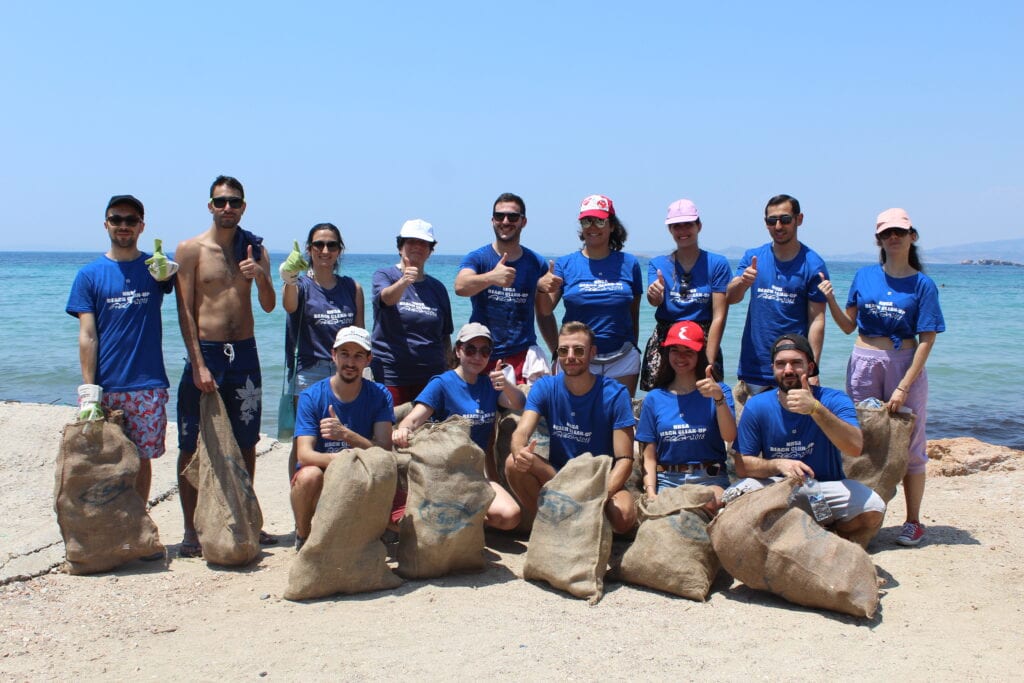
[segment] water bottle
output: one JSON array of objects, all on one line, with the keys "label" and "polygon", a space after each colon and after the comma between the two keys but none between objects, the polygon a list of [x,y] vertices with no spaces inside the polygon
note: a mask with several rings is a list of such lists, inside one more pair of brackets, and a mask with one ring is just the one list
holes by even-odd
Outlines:
[{"label": "water bottle", "polygon": [[826,525],[831,522],[833,517],[832,512],[825,499],[819,483],[814,477],[806,476],[804,485],[810,505],[811,511],[817,523],[822,525]]}]

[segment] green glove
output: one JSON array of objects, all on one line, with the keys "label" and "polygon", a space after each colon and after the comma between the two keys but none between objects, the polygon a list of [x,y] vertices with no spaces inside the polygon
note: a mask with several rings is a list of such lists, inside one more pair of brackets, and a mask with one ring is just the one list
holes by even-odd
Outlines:
[{"label": "green glove", "polygon": [[296,283],[299,274],[308,270],[309,266],[308,262],[304,259],[297,241],[293,241],[293,249],[286,259],[279,268],[279,272],[285,284],[292,285]]},{"label": "green glove", "polygon": [[179,267],[177,263],[168,259],[162,251],[162,240],[154,239],[155,245],[153,255],[145,261],[149,271],[155,280],[160,281],[164,281],[168,279],[176,273]]}]

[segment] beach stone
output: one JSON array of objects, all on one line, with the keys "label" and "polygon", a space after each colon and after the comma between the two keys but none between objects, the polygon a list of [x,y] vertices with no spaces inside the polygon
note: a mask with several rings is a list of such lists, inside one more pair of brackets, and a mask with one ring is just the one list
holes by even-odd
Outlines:
[{"label": "beach stone", "polygon": [[980,472],[1002,472],[1020,469],[1024,466],[1024,452],[1004,446],[989,444],[970,437],[930,440],[927,444],[927,452],[929,459],[927,470],[928,476],[963,476]]}]

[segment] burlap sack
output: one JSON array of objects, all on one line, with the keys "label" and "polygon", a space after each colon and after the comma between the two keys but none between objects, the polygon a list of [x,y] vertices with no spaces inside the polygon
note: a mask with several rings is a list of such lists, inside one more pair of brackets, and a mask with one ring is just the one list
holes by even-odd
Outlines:
[{"label": "burlap sack", "polygon": [[197,451],[183,473],[198,492],[194,523],[205,561],[228,566],[247,565],[260,554],[259,536],[264,522],[260,506],[223,402],[217,391],[202,394],[200,401],[200,432]]},{"label": "burlap sack", "polygon": [[612,535],[611,525],[604,513],[608,482],[612,461],[611,457],[584,454],[571,459],[542,489],[538,503],[538,511],[529,541],[523,572],[524,578],[544,580],[557,588],[595,604],[603,596],[603,582],[611,549]]},{"label": "burlap sack", "polygon": [[[499,482],[506,490],[511,491],[505,472],[505,463],[511,451],[511,437],[519,423],[522,413],[515,411],[500,411],[497,423],[497,431],[493,455]],[[550,433],[546,421],[541,417],[534,432],[534,436],[538,441],[535,453],[546,460],[549,456]],[[520,523],[516,529],[517,532],[530,533],[534,519],[524,510],[522,514]],[[521,385],[520,389],[526,393],[527,387]]]},{"label": "burlap sack", "polygon": [[407,451],[410,457],[406,514],[400,522],[397,555],[399,574],[407,578],[431,578],[455,572],[479,571],[485,569],[484,550],[484,519],[495,494],[484,473],[484,453],[470,438],[470,422],[454,415],[440,424],[426,424],[414,433]]},{"label": "burlap sack", "polygon": [[156,526],[146,511],[146,504],[134,489],[139,468],[138,448],[125,436],[121,426],[122,412],[116,411],[106,419],[88,422],[76,422],[65,426],[56,463],[54,498],[58,524],[64,541],[68,572],[72,574],[85,574],[105,571],[138,558],[164,551]]},{"label": "burlap sack", "polygon": [[750,398],[751,394],[749,387],[743,380],[738,380],[736,385],[732,389],[735,412],[735,418],[738,425],[743,410],[745,406],[746,401]]},{"label": "burlap sack", "polygon": [[798,478],[789,478],[763,489],[747,493],[727,505],[709,525],[708,532],[721,564],[734,578],[755,589],[769,591],[791,602],[809,607],[824,608],[860,617],[872,617],[879,600],[875,568],[869,555],[860,546],[823,529],[807,512],[789,502],[794,491],[801,483]]},{"label": "burlap sack", "polygon": [[380,538],[386,529],[396,488],[397,469],[394,454],[378,447],[367,449],[349,449],[341,451],[326,469],[322,491],[312,522],[311,534],[292,564],[284,597],[290,601],[328,596],[338,593],[355,593],[395,588],[403,581],[389,569],[386,560],[386,549]]},{"label": "burlap sack", "polygon": [[897,484],[902,480],[906,473],[911,434],[916,416],[909,414],[890,415],[885,408],[873,408],[857,406],[857,414],[863,435],[863,448],[860,456],[854,457],[843,455],[843,466],[847,477],[857,480],[873,489],[887,503],[895,496]]},{"label": "burlap sack", "polygon": [[662,489],[653,502],[641,497],[638,505],[641,521],[635,540],[623,555],[616,574],[621,580],[699,601],[706,599],[720,566],[707,532],[707,513],[700,508],[714,497],[713,491],[705,486],[685,485],[676,488]]}]

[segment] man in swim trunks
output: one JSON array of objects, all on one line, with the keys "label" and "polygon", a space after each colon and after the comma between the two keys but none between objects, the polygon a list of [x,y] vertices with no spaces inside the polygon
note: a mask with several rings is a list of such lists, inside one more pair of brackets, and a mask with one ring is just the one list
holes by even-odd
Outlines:
[{"label": "man in swim trunks", "polygon": [[[749,398],[741,417],[735,447],[737,454],[734,458],[737,475],[745,478],[726,491],[723,497],[726,501],[738,494],[758,489],[787,477],[814,478],[828,508],[823,523],[830,524],[838,535],[866,547],[882,524],[886,505],[878,495],[863,483],[844,477],[842,454],[859,457],[864,444],[853,401],[843,391],[811,385],[809,380],[818,370],[810,344],[804,336],[786,333],[776,340],[769,350],[778,391],[761,393]],[[797,504],[813,511],[808,495],[815,491],[803,485],[797,489]]]},{"label": "man in swim trunks", "polygon": [[[530,348],[537,346],[534,317],[552,354],[558,344],[554,314],[542,314],[536,310],[536,292],[547,292],[549,266],[540,255],[520,244],[521,233],[527,222],[524,199],[512,193],[503,193],[495,200],[492,210],[492,227],[495,237],[493,242],[477,249],[463,258],[455,282],[456,295],[470,297],[472,308],[470,321],[484,324],[493,334],[494,346],[491,359],[483,372],[491,372],[499,361],[514,368],[517,384],[528,382],[523,371]],[[545,353],[536,362],[546,364]]]},{"label": "man in swim trunks", "polygon": [[78,271],[65,310],[79,319],[79,352],[83,384],[79,391],[82,407],[90,403],[99,403],[106,409],[124,411],[124,433],[138,448],[140,465],[135,487],[141,498],[148,503],[151,484],[151,460],[164,455],[167,419],[168,381],[163,362],[161,308],[164,295],[171,292],[173,270],[158,276],[164,280],[158,282],[146,263],[150,256],[137,248],[138,239],[145,228],[143,203],[130,194],[111,197],[106,209],[104,226],[110,239],[110,250]]},{"label": "man in swim trunks", "polygon": [[[200,416],[199,404],[200,394],[218,390],[223,400],[250,477],[254,477],[256,444],[258,440],[262,405],[261,374],[255,339],[251,292],[255,281],[260,307],[269,314],[275,307],[276,298],[272,280],[269,253],[262,245],[262,239],[241,228],[239,223],[246,208],[243,186],[235,177],[218,176],[211,186],[208,208],[213,218],[211,226],[206,232],[179,243],[175,253],[179,266],[177,292],[179,322],[188,358],[178,390],[179,484],[185,531],[180,554],[186,557],[201,555],[193,521],[197,492],[181,473],[196,451]],[[274,539],[261,531],[261,543],[276,543]]]},{"label": "man in swim trunks", "polygon": [[[368,448],[375,446],[391,450],[394,421],[393,398],[384,385],[363,378],[363,370],[369,366],[372,356],[371,335],[363,328],[350,326],[339,329],[334,342],[332,355],[336,368],[335,374],[312,385],[300,395],[297,410],[294,437],[296,441],[297,465],[291,483],[291,500],[296,526],[296,549],[300,549],[311,531],[311,523],[323,486],[324,472],[340,451],[350,448]],[[396,523],[404,512],[405,492],[397,493],[391,521]]]},{"label": "man in swim trunks", "polygon": [[[536,515],[540,490],[571,458],[586,453],[613,458],[605,512],[615,532],[626,533],[635,526],[637,520],[633,498],[623,487],[632,473],[635,420],[627,388],[618,381],[590,372],[590,364],[597,351],[592,330],[582,322],[570,321],[563,324],[559,332],[556,353],[562,366],[561,374],[541,377],[531,388],[522,417],[511,439],[511,452],[506,460],[505,471],[510,486],[520,501],[525,517],[532,519]],[[550,428],[550,460],[543,460],[535,451],[537,440],[531,438],[542,415]]]},{"label": "man in swim trunks", "polygon": [[816,358],[821,359],[825,330],[825,298],[818,289],[823,277],[828,278],[828,270],[820,256],[797,240],[798,229],[803,221],[799,200],[782,193],[769,199],[765,209],[765,223],[772,241],[760,247],[748,250],[741,259],[727,289],[727,302],[732,305],[742,301],[748,289],[752,289],[741,345],[738,376],[754,394],[776,388],[771,361],[768,355],[772,342],[781,334],[794,333],[808,337]]}]

